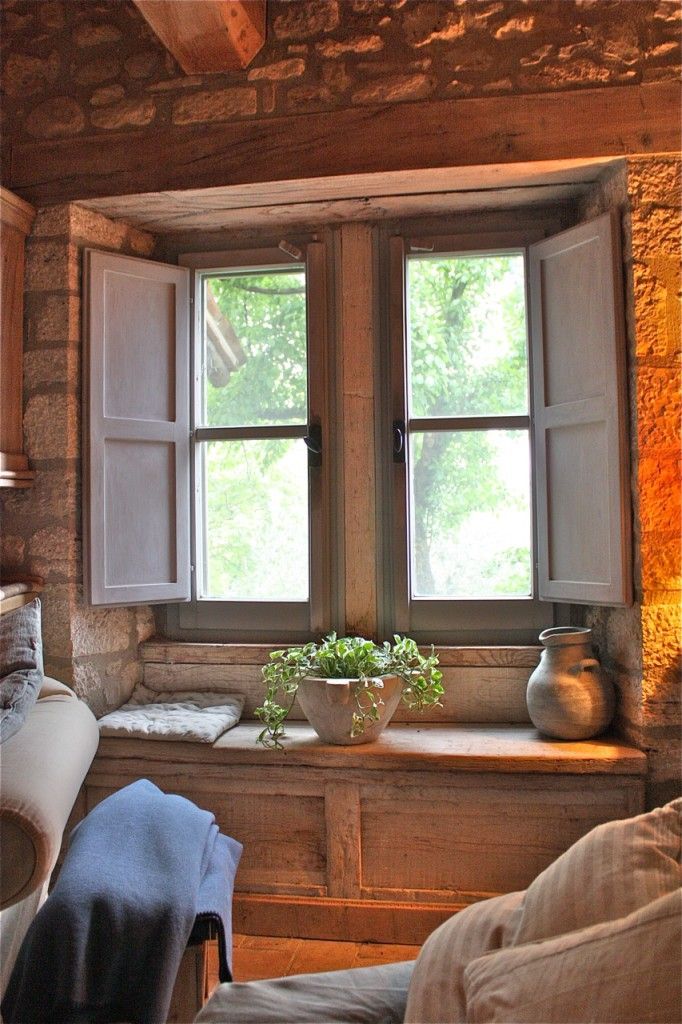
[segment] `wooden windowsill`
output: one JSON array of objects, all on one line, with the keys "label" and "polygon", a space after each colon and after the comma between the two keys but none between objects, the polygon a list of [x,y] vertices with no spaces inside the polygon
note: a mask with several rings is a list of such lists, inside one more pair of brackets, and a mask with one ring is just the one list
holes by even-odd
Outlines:
[{"label": "wooden windowsill", "polygon": [[644,776],[647,764],[645,754],[610,737],[578,742],[544,740],[534,728],[526,726],[407,724],[390,725],[376,742],[345,747],[323,744],[308,723],[291,723],[287,727],[283,750],[266,749],[255,741],[263,726],[259,722],[242,721],[238,726],[222,735],[213,745],[181,742],[102,738],[97,758],[141,759],[147,762],[175,760],[184,763],[200,763],[207,766],[220,764],[283,767],[339,768],[384,771],[400,770],[481,772],[565,775],[603,774]]}]

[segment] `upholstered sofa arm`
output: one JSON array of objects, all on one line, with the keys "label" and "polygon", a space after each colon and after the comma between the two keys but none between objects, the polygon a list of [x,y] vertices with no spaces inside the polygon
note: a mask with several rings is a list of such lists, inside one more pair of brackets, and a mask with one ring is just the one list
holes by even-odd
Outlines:
[{"label": "upholstered sofa arm", "polygon": [[0,751],[2,770],[0,781],[0,826],[2,845],[0,864],[0,910],[20,901],[41,885],[49,877],[58,856],[65,826],[82,782],[96,751],[99,737],[96,721],[90,709],[65,686],[46,677],[40,696],[20,730],[4,742]]}]

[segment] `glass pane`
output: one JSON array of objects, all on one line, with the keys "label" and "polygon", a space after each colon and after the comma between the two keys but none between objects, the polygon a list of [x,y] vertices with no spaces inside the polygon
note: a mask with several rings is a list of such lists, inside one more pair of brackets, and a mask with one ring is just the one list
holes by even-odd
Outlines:
[{"label": "glass pane", "polygon": [[307,450],[302,439],[284,440],[243,440],[210,442],[205,445],[205,525],[204,592],[199,596],[244,601],[307,601],[309,593],[308,498]]},{"label": "glass pane", "polygon": [[409,456],[410,476],[410,537],[412,596],[426,598],[487,598],[509,596],[528,596],[531,592],[531,535],[529,438],[526,430],[491,430],[487,431],[436,432],[412,433],[410,440]]},{"label": "glass pane", "polygon": [[490,415],[496,414],[525,415],[528,410],[524,260],[521,254],[505,255],[408,257],[407,268],[409,415],[421,417]]},{"label": "glass pane", "polygon": [[305,423],[307,419],[306,294],[305,270],[288,269],[248,272],[242,271],[204,278],[204,345],[203,426],[229,426]]}]

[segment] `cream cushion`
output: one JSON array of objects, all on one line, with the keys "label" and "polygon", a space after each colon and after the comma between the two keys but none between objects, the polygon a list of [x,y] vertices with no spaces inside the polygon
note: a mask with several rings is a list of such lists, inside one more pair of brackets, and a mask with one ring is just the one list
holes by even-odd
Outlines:
[{"label": "cream cushion", "polygon": [[2,744],[2,771],[0,779],[0,836],[2,847],[0,862],[0,907],[5,908],[25,898],[48,878],[59,853],[64,829],[80,786],[96,751],[99,737],[95,718],[89,708],[66,687],[54,680],[46,679],[39,698],[31,710],[22,728]]},{"label": "cream cushion", "polygon": [[624,918],[596,925],[543,941],[509,948],[472,961],[465,970],[464,981],[468,1023],[475,1024],[512,1021],[516,1024],[555,1024],[593,1022],[597,1024],[675,1024],[682,1018],[682,890],[660,898]]},{"label": "cream cushion", "polygon": [[681,886],[682,797],[665,806],[633,818],[609,822],[597,827],[579,840],[538,876],[526,891],[517,931],[511,942],[516,945],[562,934],[598,923],[623,917]]},{"label": "cream cushion", "polygon": [[197,1017],[196,1022],[219,1022],[223,1024],[400,1024],[403,1019],[408,988],[413,967],[412,961],[376,966],[242,983],[232,983],[219,986]]},{"label": "cream cushion", "polygon": [[499,949],[510,943],[516,930],[523,892],[504,895],[475,904],[446,921],[430,935],[421,950],[415,965],[406,1008],[405,1024],[429,1024],[465,1021],[464,971],[468,963],[489,951]]}]

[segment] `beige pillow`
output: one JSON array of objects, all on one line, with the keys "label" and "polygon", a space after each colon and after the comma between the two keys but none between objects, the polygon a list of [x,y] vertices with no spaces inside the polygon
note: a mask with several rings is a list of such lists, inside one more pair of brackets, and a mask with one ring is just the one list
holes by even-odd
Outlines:
[{"label": "beige pillow", "polygon": [[619,920],[597,925],[541,942],[508,948],[472,961],[465,971],[464,982],[468,1023],[475,1024],[512,1021],[516,1024],[541,1024],[595,1022],[599,1024],[679,1024],[682,1014],[682,891],[678,890]]},{"label": "beige pillow", "polygon": [[404,1024],[424,1024],[465,1021],[465,1005],[463,981],[465,966],[472,960],[491,950],[496,950],[508,944],[517,927],[517,914],[524,894],[519,892],[490,899],[473,905],[451,917],[431,934],[422,948],[415,965],[410,985]]},{"label": "beige pillow", "polygon": [[578,841],[537,877],[527,890],[517,931],[511,943],[517,945],[561,934],[602,922],[616,920],[682,886],[681,846],[682,826],[682,797],[663,807],[633,818],[611,822],[598,826]]}]

